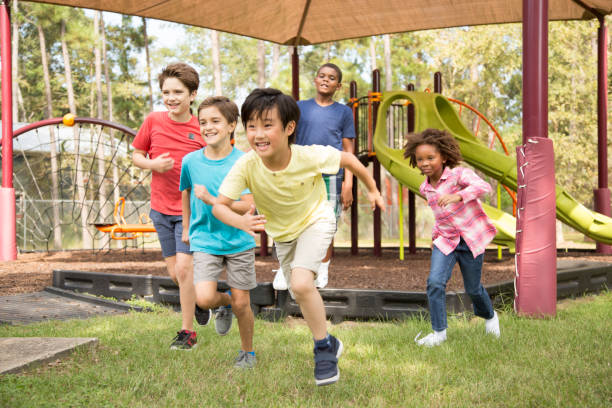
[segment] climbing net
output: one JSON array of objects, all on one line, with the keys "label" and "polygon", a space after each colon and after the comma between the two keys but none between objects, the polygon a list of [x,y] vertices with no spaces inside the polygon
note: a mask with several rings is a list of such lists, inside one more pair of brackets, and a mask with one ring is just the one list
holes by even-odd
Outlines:
[{"label": "climbing net", "polygon": [[17,246],[19,251],[46,250],[125,248],[129,246],[153,246],[157,240],[156,234],[134,234],[131,240],[111,240],[109,234],[97,229],[94,224],[110,224],[114,222],[113,209],[122,196],[125,200],[125,207],[122,215],[127,223],[142,223],[141,215],[150,213],[150,171],[137,168],[131,164],[132,149],[130,145],[135,134],[133,130],[118,124],[93,118],[76,118],[68,116],[41,121],[20,128],[14,132],[13,149],[13,182],[16,196]]}]

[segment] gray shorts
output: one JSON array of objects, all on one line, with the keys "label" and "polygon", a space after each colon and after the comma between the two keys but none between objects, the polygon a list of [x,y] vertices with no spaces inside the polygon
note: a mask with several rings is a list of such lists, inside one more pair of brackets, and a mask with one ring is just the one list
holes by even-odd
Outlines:
[{"label": "gray shorts", "polygon": [[255,270],[254,266],[255,256],[253,248],[245,251],[231,254],[219,255],[215,255],[197,251],[193,252],[194,276],[194,284],[204,281],[210,281],[217,282],[219,277],[225,268],[227,271],[227,284],[232,288],[244,290],[249,290],[253,289],[257,286]]},{"label": "gray shorts", "polygon": [[276,253],[289,287],[290,285],[291,270],[294,268],[303,268],[312,271],[316,278],[317,273],[322,260],[324,258],[336,231],[336,224],[335,215],[330,207],[327,217],[319,220],[302,232],[299,237],[292,241],[286,242],[275,242]]}]

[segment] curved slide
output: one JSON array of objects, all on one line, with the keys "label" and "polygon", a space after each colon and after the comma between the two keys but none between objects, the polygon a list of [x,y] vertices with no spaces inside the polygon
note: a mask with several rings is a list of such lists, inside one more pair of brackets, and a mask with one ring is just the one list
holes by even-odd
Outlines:
[{"label": "curved slide", "polygon": [[[374,136],[374,145],[378,160],[392,175],[417,194],[418,189],[424,178],[417,169],[411,167],[400,149],[391,149],[387,144],[386,112],[393,101],[400,99],[412,101],[415,108],[415,132],[430,128],[446,129],[458,140],[464,160],[475,168],[494,178],[515,191],[517,186],[517,167],[515,159],[491,150],[479,141],[475,137],[463,124],[450,102],[443,95],[421,92],[396,91],[384,93],[378,113],[376,132]],[[612,244],[612,218],[603,215],[590,210],[579,203],[559,186],[556,186],[556,214],[558,219],[594,240],[607,244]],[[483,204],[484,209],[499,231],[494,242],[514,249],[515,227],[515,218],[495,208]]]}]

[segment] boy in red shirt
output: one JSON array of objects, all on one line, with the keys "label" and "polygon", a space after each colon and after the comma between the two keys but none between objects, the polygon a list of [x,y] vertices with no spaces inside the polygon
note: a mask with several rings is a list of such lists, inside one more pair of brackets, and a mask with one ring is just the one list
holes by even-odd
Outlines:
[{"label": "boy in red shirt", "polygon": [[169,275],[179,287],[182,316],[182,328],[174,339],[170,349],[189,350],[197,345],[196,333],[192,330],[194,313],[199,324],[207,324],[210,319],[210,311],[197,308],[195,304],[195,293],[193,281],[193,261],[189,245],[182,242],[182,202],[179,187],[181,164],[183,158],[186,154],[204,147],[205,143],[200,135],[198,119],[191,114],[190,106],[196,96],[199,83],[199,75],[192,67],[184,63],[175,63],[167,66],[158,77],[163,102],[168,111],[150,113],[146,118],[132,144],[134,151],[132,157],[134,165],[140,168],[152,170],[151,193],[151,209],[150,216],[156,228]]}]

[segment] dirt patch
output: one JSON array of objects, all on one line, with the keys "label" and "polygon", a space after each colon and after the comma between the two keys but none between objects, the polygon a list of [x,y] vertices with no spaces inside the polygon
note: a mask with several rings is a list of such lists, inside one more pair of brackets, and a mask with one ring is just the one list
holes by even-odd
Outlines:
[{"label": "dirt patch", "polygon": [[[52,273],[53,269],[88,271],[110,273],[166,276],[165,264],[159,250],[130,249],[107,251],[72,251],[48,253],[24,253],[19,255],[17,260],[0,263],[0,296],[5,295],[36,292],[52,284]],[[360,249],[360,255],[352,256],[349,249],[336,249],[330,268],[328,288],[351,288],[412,291],[425,291],[427,276],[429,272],[430,254],[429,250],[421,249],[415,255],[406,253],[404,261],[399,260],[397,249],[383,249],[383,257],[375,257],[372,253],[372,249]],[[496,252],[486,253],[482,281],[486,285],[512,280],[514,276],[514,258],[506,253],[501,261],[496,260]],[[278,262],[271,256],[264,257],[256,256],[257,282],[271,282],[275,276],[273,270],[278,268]],[[592,252],[564,252],[557,255],[561,258],[587,260],[612,263],[612,256],[599,255]],[[449,290],[457,291],[463,289],[463,282],[457,266],[448,285]]]}]

